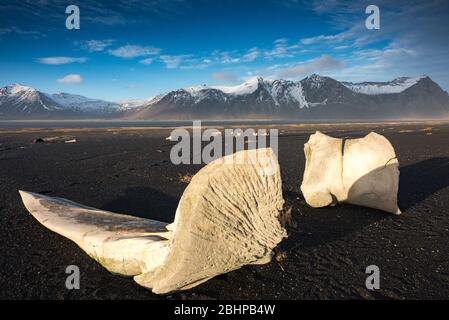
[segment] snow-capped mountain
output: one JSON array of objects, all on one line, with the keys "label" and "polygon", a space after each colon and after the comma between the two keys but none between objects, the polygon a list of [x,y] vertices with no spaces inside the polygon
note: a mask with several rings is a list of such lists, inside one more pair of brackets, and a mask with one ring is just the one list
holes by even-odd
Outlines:
[{"label": "snow-capped mountain", "polygon": [[[290,102],[299,103],[300,108],[307,106],[302,90],[301,83],[297,83],[285,80],[276,80],[264,79],[260,77],[254,77],[239,85],[235,86],[213,86],[201,85],[185,89],[178,90],[181,96],[184,94],[182,90],[186,92],[197,102],[201,102],[202,99],[209,98],[209,94],[215,92],[225,100],[229,100],[241,96],[245,96],[253,94],[258,90],[261,89],[269,95],[276,105],[279,105]],[[163,97],[160,96],[157,100],[150,102],[150,105],[160,101]]]},{"label": "snow-capped mountain", "polygon": [[373,119],[413,117],[430,117],[449,116],[449,95],[428,77],[402,77],[389,82],[370,82],[356,83],[340,82],[329,77],[325,77],[314,74],[299,81],[277,80],[271,80],[258,77],[250,79],[240,85],[234,86],[212,86],[202,85],[176,90],[160,96],[150,101],[130,117],[140,119],[193,119],[260,118],[276,118],[297,119],[308,118],[325,119]]},{"label": "snow-capped mountain", "polygon": [[119,101],[117,102],[120,106],[121,110],[126,111],[131,111],[139,108],[150,101],[151,99],[151,98],[147,100],[136,99],[132,99]]},{"label": "snow-capped mountain", "polygon": [[373,95],[380,94],[384,94],[399,93],[409,88],[417,83],[417,82],[426,77],[427,76],[421,76],[419,77],[400,77],[388,82],[364,82],[358,83],[346,82],[342,82],[343,85],[356,92],[360,93]]},{"label": "snow-capped mountain", "polygon": [[147,101],[133,100],[117,102],[109,102],[66,93],[46,94],[29,87],[17,84],[0,88],[0,118],[15,119],[28,119],[105,118],[149,119],[167,120],[194,119],[241,119],[245,118],[316,119],[375,119],[398,118],[433,118],[449,116],[449,95],[427,76],[415,77],[401,77],[388,82],[366,82],[358,83],[340,82],[334,79],[314,74],[298,81],[264,79],[260,77],[252,78],[237,86],[212,86],[202,85],[176,90],[151,98]]},{"label": "snow-capped mountain", "polygon": [[259,77],[255,77],[248,80],[241,85],[233,86],[211,86],[203,85],[177,90],[164,95],[159,96],[146,104],[134,117],[139,118],[188,118],[197,116],[213,118],[246,117],[255,117],[266,114],[274,114],[286,109],[300,109],[308,106],[302,88],[302,83],[284,80],[270,80]]},{"label": "snow-capped mountain", "polygon": [[65,93],[51,94],[44,93],[30,87],[18,84],[15,84],[0,88],[0,117],[14,119],[54,119],[77,118],[119,117],[123,115],[123,108],[119,103],[115,103],[102,100],[87,98],[83,96]]},{"label": "snow-capped mountain", "polygon": [[76,112],[108,114],[120,112],[121,110],[121,105],[117,103],[110,102],[102,100],[88,98],[83,96],[65,93],[60,93],[56,94],[52,94],[47,96],[65,109],[72,110]]},{"label": "snow-capped mountain", "polygon": [[18,84],[15,84],[0,88],[0,116],[9,115],[28,115],[32,116],[37,115],[42,115],[42,116],[61,111],[62,107],[46,95],[32,88]]}]

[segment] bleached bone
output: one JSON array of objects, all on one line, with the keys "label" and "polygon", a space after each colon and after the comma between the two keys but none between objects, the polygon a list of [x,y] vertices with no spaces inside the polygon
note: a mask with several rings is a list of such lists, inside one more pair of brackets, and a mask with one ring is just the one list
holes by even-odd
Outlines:
[{"label": "bleached bone", "polygon": [[393,146],[385,137],[372,132],[363,138],[344,140],[330,137],[318,131],[310,136],[309,140],[304,146],[306,162],[301,190],[307,203],[313,207],[324,207],[338,201],[378,209],[395,214],[401,214],[397,204],[397,199],[399,180],[399,164]]},{"label": "bleached bone", "polygon": [[159,294],[191,288],[217,275],[238,269],[244,265],[268,263],[271,259],[273,248],[287,235],[277,218],[284,202],[282,192],[279,165],[275,155],[271,149],[259,149],[240,152],[211,162],[194,176],[184,193],[178,206],[174,222],[169,225],[165,223],[147,219],[112,213],[88,207],[60,198],[53,198],[28,192],[20,191],[25,206],[38,221],[51,230],[72,240],[88,254],[111,272],[126,276],[133,276],[137,283]]}]

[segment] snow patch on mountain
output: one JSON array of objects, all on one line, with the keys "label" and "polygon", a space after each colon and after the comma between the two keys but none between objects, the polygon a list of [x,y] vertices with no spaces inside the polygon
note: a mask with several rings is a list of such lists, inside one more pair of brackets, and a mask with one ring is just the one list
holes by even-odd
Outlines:
[{"label": "snow patch on mountain", "polygon": [[311,88],[316,89],[320,89],[324,83],[326,79],[326,78],[316,74],[311,74],[313,75],[309,76],[302,80],[302,82],[304,82],[308,84]]},{"label": "snow patch on mountain", "polygon": [[27,102],[32,102],[36,100],[39,100],[39,96],[37,91],[34,89],[30,87],[25,86],[18,84],[12,84],[14,85],[7,86],[0,89],[0,96],[4,99],[14,99],[16,103],[17,104]]},{"label": "snow patch on mountain", "polygon": [[56,94],[52,94],[47,96],[60,105],[67,109],[75,110],[85,112],[104,112],[108,113],[115,112],[119,111],[121,108],[119,104],[106,101],[102,100],[88,98],[83,96],[65,93],[60,93]]},{"label": "snow patch on mountain", "polygon": [[234,86],[209,86],[204,84],[190,87],[183,90],[189,93],[193,96],[197,96],[201,94],[204,90],[218,90],[224,93],[232,95],[243,95],[250,94],[254,92],[259,88],[259,84],[263,82],[263,79],[259,77],[255,77],[248,80],[242,84]]},{"label": "snow patch on mountain", "polygon": [[342,82],[343,85],[355,92],[369,95],[388,94],[399,93],[409,88],[419,82],[419,81],[426,76],[421,76],[417,77],[400,77],[388,82],[364,82],[358,83],[346,82]]},{"label": "snow patch on mountain", "polygon": [[265,80],[264,82],[265,88],[270,94],[275,102],[276,105],[279,106],[284,102],[290,102],[297,103],[300,108],[308,107],[309,105],[306,100],[301,82],[295,82],[284,80]]},{"label": "snow patch on mountain", "polygon": [[131,110],[136,109],[141,107],[153,99],[153,98],[148,99],[150,100],[134,99],[122,100],[117,102],[117,104],[119,104],[122,110]]},{"label": "snow patch on mountain", "polygon": [[30,87],[19,84],[13,84],[8,86],[7,86],[0,89],[0,96],[10,95],[27,94],[34,93],[37,91],[36,90]]},{"label": "snow patch on mountain", "polygon": [[259,84],[263,82],[263,79],[259,77],[255,77],[248,80],[242,84],[241,85],[233,86],[216,86],[211,88],[213,88],[221,91],[227,94],[236,95],[243,95],[250,94],[254,92],[258,89],[259,85]]},{"label": "snow patch on mountain", "polygon": [[[260,77],[254,77],[239,85],[233,86],[209,86],[204,84],[190,87],[171,92],[172,96],[174,102],[187,101],[192,98],[195,104],[200,102],[204,99],[211,98],[226,100],[252,94],[259,89],[265,90],[271,97],[277,106],[279,106],[286,102],[293,103],[298,103],[299,108],[307,107],[309,106],[304,94],[301,82],[296,82],[285,80],[276,80],[264,79]],[[161,95],[149,101],[148,105],[153,105],[169,94],[164,95]],[[258,97],[259,101],[263,97]]]},{"label": "snow patch on mountain", "polygon": [[29,113],[31,112],[31,106],[39,106],[46,110],[53,110],[58,109],[58,105],[48,105],[43,102],[41,96],[39,92],[33,88],[19,84],[13,84],[5,87],[0,88],[0,106],[3,104],[9,104],[14,106],[18,110]]},{"label": "snow patch on mountain", "polygon": [[296,85],[289,88],[289,92],[292,97],[297,101],[298,101],[299,105],[300,108],[309,107],[309,104],[306,99],[304,94],[302,86],[300,82],[299,81]]}]

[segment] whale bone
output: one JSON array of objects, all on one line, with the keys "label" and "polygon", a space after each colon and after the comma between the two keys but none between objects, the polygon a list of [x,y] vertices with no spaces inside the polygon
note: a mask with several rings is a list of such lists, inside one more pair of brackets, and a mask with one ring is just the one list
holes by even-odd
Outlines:
[{"label": "whale bone", "polygon": [[182,196],[177,209],[175,219],[172,224],[110,212],[84,206],[62,198],[55,198],[24,191],[20,191],[23,202],[28,211],[42,224],[49,229],[73,241],[90,256],[111,272],[125,276],[133,276],[136,282],[158,294],[188,289],[208,280],[217,275],[235,270],[247,264],[261,264],[270,262],[273,248],[287,235],[278,218],[284,202],[283,198],[279,165],[276,157],[271,148],[241,151],[214,161],[203,168],[194,176]]},{"label": "whale bone", "polygon": [[393,147],[389,141],[383,136],[373,132],[360,139],[341,139],[330,137],[318,131],[311,135],[308,142],[304,146],[304,151],[306,158],[306,163],[301,190],[307,203],[315,208],[327,206],[336,202],[341,203],[346,203],[373,208],[396,214],[401,213],[397,203],[397,198],[399,182],[399,164]]}]

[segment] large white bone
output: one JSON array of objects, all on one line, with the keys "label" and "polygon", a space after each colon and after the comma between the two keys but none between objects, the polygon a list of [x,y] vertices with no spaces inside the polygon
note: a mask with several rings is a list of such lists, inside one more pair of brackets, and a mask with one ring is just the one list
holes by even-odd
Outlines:
[{"label": "large white bone", "polygon": [[103,211],[83,206],[61,198],[52,198],[32,193],[20,191],[25,206],[38,221],[51,230],[72,240],[88,254],[111,272],[127,276],[133,276],[136,282],[158,294],[191,288],[217,275],[237,269],[244,265],[266,263],[270,261],[273,248],[286,236],[286,232],[277,219],[283,203],[280,172],[277,158],[271,149],[259,149],[240,152],[214,161],[202,169],[192,178],[179,203],[174,222],[170,225],[161,222]]},{"label": "large white bone", "polygon": [[313,207],[323,207],[331,204],[336,201],[374,208],[395,214],[401,214],[397,204],[397,199],[399,180],[399,164],[394,149],[389,141],[384,137],[373,132],[363,138],[344,140],[330,137],[320,132],[315,132],[304,146],[306,162],[301,190],[307,203]]}]

